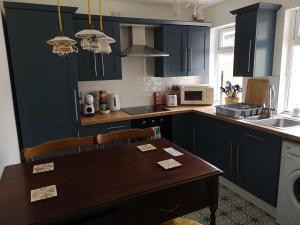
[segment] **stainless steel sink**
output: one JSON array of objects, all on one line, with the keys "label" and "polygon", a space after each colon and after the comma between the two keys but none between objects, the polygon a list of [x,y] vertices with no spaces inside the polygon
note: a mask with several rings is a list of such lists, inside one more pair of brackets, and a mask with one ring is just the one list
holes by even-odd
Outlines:
[{"label": "stainless steel sink", "polygon": [[286,129],[300,126],[300,121],[292,119],[286,118],[277,117],[273,118],[263,118],[256,116],[258,117],[250,117],[246,119],[247,121],[262,125],[268,126],[281,129]]}]

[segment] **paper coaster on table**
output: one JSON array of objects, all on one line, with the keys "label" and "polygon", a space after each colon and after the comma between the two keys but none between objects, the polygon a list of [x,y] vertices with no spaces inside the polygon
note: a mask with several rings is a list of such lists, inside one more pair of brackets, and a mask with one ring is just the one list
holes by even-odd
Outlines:
[{"label": "paper coaster on table", "polygon": [[166,160],[157,162],[157,164],[164,168],[166,170],[178,167],[182,165],[183,164],[181,164],[175,160],[173,159],[170,159]]},{"label": "paper coaster on table", "polygon": [[177,157],[175,156],[180,156],[184,154],[171,147],[168,148],[167,148],[162,149],[171,155]]},{"label": "paper coaster on table", "polygon": [[46,172],[53,171],[54,169],[54,163],[52,162],[50,163],[42,164],[38,165],[34,165],[33,168],[33,174]]},{"label": "paper coaster on table", "polygon": [[50,186],[44,187],[37,189],[31,190],[31,203],[32,203],[43,200],[52,198],[57,197],[57,192],[56,185],[52,185]]},{"label": "paper coaster on table", "polygon": [[158,149],[157,148],[151,144],[147,144],[143,145],[140,145],[136,147],[141,151],[144,152],[150,151]]}]

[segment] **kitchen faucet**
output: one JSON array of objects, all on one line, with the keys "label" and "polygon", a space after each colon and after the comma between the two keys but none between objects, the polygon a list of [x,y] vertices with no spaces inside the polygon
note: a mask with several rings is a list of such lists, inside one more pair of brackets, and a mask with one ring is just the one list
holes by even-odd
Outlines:
[{"label": "kitchen faucet", "polygon": [[266,108],[267,112],[267,114],[268,118],[274,117],[273,116],[273,111],[275,111],[275,108],[272,108],[272,99],[275,98],[275,89],[274,85],[269,85],[269,92],[268,107]]}]

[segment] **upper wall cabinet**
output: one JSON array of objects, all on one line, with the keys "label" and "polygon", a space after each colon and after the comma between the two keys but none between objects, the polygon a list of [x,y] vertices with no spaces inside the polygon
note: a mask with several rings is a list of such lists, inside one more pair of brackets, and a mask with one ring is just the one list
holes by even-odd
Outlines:
[{"label": "upper wall cabinet", "polygon": [[[122,79],[121,62],[120,34],[120,26],[118,22],[112,22],[105,21],[103,24],[103,28],[105,33],[116,40],[116,43],[111,45],[112,50],[112,54],[97,54],[91,53],[81,49],[78,55],[78,65],[79,81],[109,80],[113,80]],[[75,18],[74,22],[75,26],[75,33],[83,29],[86,29],[88,23],[87,19],[79,18]],[[99,24],[98,22],[94,23],[94,27],[98,30]]]},{"label": "upper wall cabinet", "polygon": [[209,64],[209,45],[210,31],[209,27],[193,26],[171,25],[163,25],[155,30],[155,48],[164,52],[169,53],[170,57],[161,57],[155,58],[155,70],[156,76],[164,77],[185,76],[199,76],[208,74]]},{"label": "upper wall cabinet", "polygon": [[280,7],[280,5],[264,3],[259,3],[236,10],[230,12],[236,16],[235,50],[234,55],[234,68],[233,75],[236,76],[248,77],[271,76],[272,74],[273,60],[274,46],[276,22],[277,11]]},{"label": "upper wall cabinet", "polygon": [[[52,46],[47,45],[46,42],[58,34],[57,7],[53,6],[45,6],[33,4],[24,4],[4,2],[5,9],[7,30],[11,67],[11,75],[18,115],[18,119],[21,130],[21,132],[66,127],[73,127],[79,124],[79,113],[77,101],[77,63],[75,54],[71,54],[65,57],[60,57],[52,52]],[[74,34],[73,25],[73,14],[77,8],[66,7],[62,7],[62,13],[64,24],[65,34],[70,37]]]}]

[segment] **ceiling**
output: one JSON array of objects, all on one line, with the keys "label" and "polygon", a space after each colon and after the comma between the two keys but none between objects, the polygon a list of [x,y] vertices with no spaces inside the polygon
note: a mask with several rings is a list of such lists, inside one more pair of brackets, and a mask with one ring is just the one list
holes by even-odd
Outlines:
[{"label": "ceiling", "polygon": [[[198,3],[200,7],[205,7],[216,4],[227,0],[176,0],[175,1],[185,3],[188,2],[195,3],[193,2],[197,2]],[[122,1],[135,2],[141,3],[156,4],[167,5],[171,5],[174,1],[174,0],[124,0]]]}]

